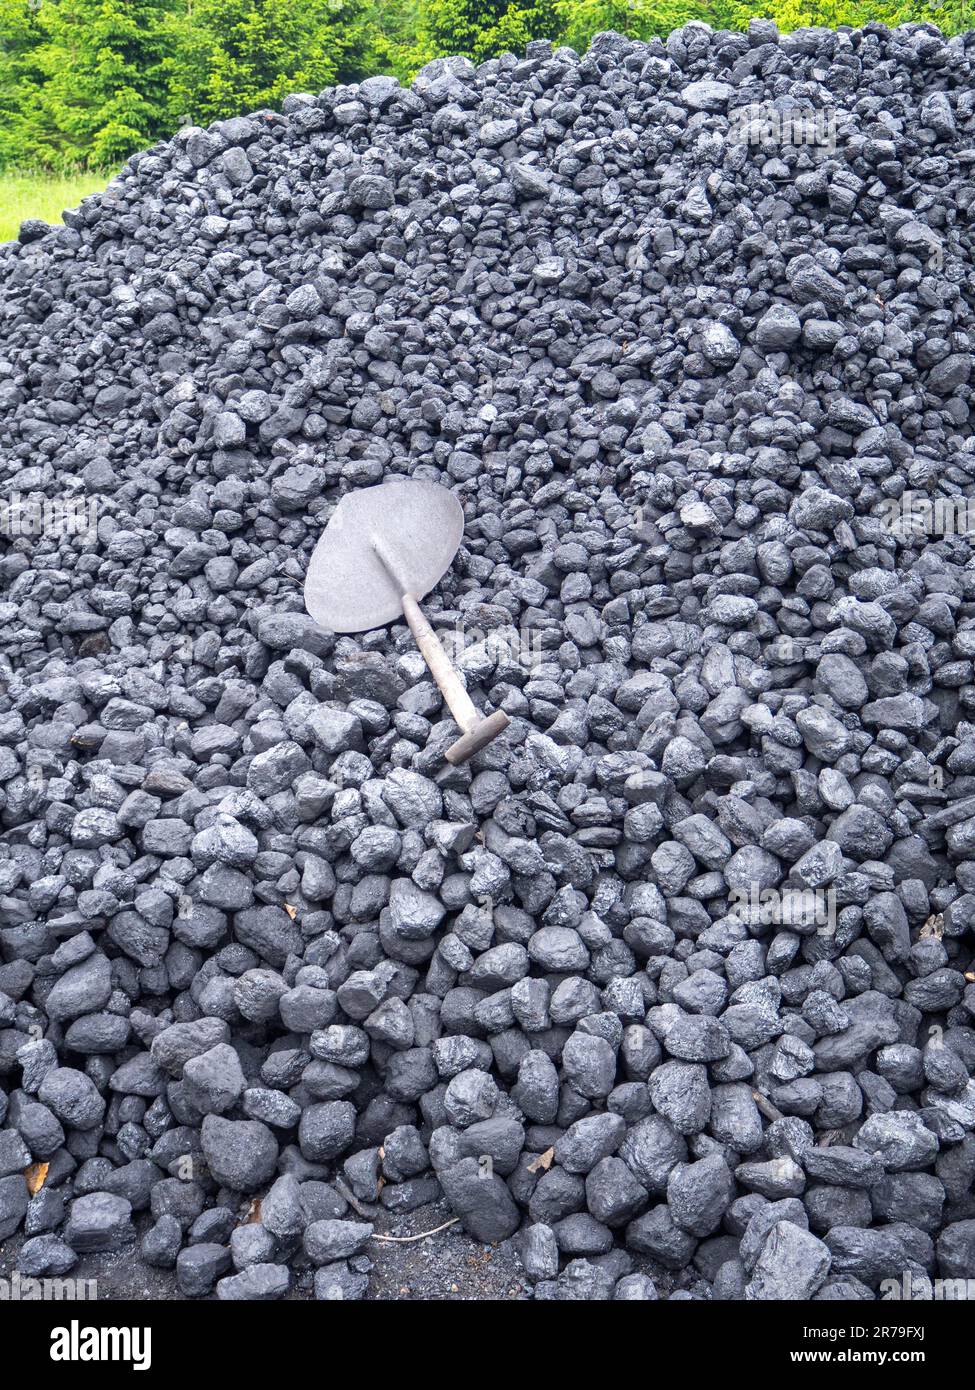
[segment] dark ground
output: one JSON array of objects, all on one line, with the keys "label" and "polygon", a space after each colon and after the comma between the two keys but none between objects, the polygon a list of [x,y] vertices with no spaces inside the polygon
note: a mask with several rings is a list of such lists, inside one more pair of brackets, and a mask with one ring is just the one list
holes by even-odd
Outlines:
[{"label": "dark ground", "polygon": [[[475,1242],[456,1224],[424,1240],[401,1244],[371,1241],[367,1251],[373,1262],[367,1299],[382,1301],[511,1301],[530,1298],[530,1290],[511,1240],[492,1247]],[[83,1255],[67,1277],[96,1281],[98,1300],[182,1300],[174,1270],[161,1270],[144,1265],[134,1244],[118,1253]],[[378,1234],[412,1235],[431,1230],[452,1218],[444,1202],[428,1205],[402,1217],[381,1212],[377,1218]],[[24,1237],[18,1234],[0,1245],[0,1277],[11,1278]],[[311,1300],[311,1274],[293,1277],[290,1299]],[[140,1237],[146,1218],[139,1223]]]},{"label": "dark ground", "polygon": [[[532,1299],[532,1285],[526,1278],[516,1251],[516,1237],[489,1247],[469,1237],[457,1223],[424,1239],[403,1244],[371,1240],[367,1252],[374,1264],[369,1276],[368,1301],[524,1301]],[[97,1282],[97,1300],[185,1301],[177,1285],[175,1271],[150,1267],[140,1259],[137,1242],[116,1253],[83,1255],[66,1278]],[[450,1209],[444,1200],[400,1216],[380,1210],[375,1219],[377,1234],[407,1236],[433,1230],[453,1217]],[[662,1299],[675,1289],[695,1283],[694,1277],[667,1272],[653,1262],[636,1258],[634,1268],[650,1274]],[[0,1244],[0,1278],[11,1279],[24,1238],[22,1232]],[[312,1301],[312,1270],[293,1274],[289,1301]],[[140,1239],[150,1222],[146,1213],[135,1220]]]}]

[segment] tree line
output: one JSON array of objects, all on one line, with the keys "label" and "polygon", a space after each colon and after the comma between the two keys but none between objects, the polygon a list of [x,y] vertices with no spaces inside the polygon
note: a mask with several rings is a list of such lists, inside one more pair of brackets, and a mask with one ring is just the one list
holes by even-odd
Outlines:
[{"label": "tree line", "polygon": [[353,82],[378,73],[393,74],[405,82],[432,58],[460,53],[479,63],[506,51],[519,52],[530,39],[547,38],[583,51],[594,34],[611,28],[634,38],[662,37],[693,18],[718,28],[744,29],[751,15],[774,19],[784,31],[807,25],[860,26],[870,18],[890,25],[927,18],[951,35],[971,29],[967,0],[878,0],[627,0],[0,0],[0,168],[109,168],[183,124],[199,124],[279,104],[288,93]]}]

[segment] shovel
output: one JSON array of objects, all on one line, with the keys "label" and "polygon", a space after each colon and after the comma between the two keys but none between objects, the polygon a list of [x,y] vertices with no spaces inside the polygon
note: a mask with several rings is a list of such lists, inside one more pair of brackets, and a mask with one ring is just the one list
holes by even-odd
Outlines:
[{"label": "shovel", "polygon": [[485,717],[478,712],[454,666],[419,606],[419,602],[439,581],[451,565],[461,541],[464,522],[462,506],[452,492],[438,484],[417,480],[398,479],[354,491],[342,497],[313,553],[304,589],[305,607],[316,623],[336,633],[360,632],[382,627],[404,616],[462,736],[445,751],[447,762],[460,766],[508,727],[509,717],[500,711]]}]

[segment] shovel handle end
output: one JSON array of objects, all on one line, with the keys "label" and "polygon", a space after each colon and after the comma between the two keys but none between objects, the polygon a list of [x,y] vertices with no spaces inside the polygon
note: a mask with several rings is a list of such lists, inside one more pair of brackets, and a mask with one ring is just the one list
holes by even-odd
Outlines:
[{"label": "shovel handle end", "polygon": [[481,720],[471,729],[466,732],[447,749],[445,755],[447,761],[455,767],[463,764],[491,742],[509,726],[510,718],[502,711],[498,711]]}]

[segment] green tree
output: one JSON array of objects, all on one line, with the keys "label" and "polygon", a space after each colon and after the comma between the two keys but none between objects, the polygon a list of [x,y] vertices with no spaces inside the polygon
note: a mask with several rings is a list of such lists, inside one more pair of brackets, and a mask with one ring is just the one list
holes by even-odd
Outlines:
[{"label": "green tree", "polygon": [[422,62],[416,62],[417,24],[417,0],[367,0],[363,21],[365,40],[365,51],[362,58],[362,76],[384,74],[397,76],[401,81],[408,81]]},{"label": "green tree", "polygon": [[698,20],[709,24],[716,29],[742,28],[736,17],[733,0],[554,0],[565,42],[579,51],[584,51],[595,34],[612,30],[634,39],[645,39],[655,36],[664,37],[673,30],[693,20]]},{"label": "green tree", "polygon": [[35,54],[43,79],[38,96],[38,117],[50,130],[61,161],[87,161],[98,166],[116,162],[149,143],[165,129],[164,22],[174,0],[44,0],[36,14],[46,39]]},{"label": "green tree", "polygon": [[20,161],[26,152],[37,146],[40,159],[47,142],[38,117],[38,92],[43,79],[36,60],[37,52],[44,40],[44,33],[38,21],[38,11],[24,0],[0,0],[0,166]]},{"label": "green tree", "polygon": [[433,58],[457,54],[481,62],[507,51],[519,52],[529,40],[537,38],[558,39],[560,28],[556,0],[418,0],[414,43],[407,55],[407,65],[411,73]]},{"label": "green tree", "polygon": [[733,5],[738,27],[747,27],[748,17],[755,16],[773,19],[784,33],[803,27],[825,27],[835,29],[843,25],[858,29],[870,21],[880,22],[891,28],[911,22],[928,21],[934,23],[947,35],[955,35],[970,30],[975,22],[975,12],[971,0],[944,0],[943,4],[930,0],[875,0],[867,7],[859,0],[753,0]]},{"label": "green tree", "polygon": [[171,55],[164,64],[168,85],[168,110],[175,123],[187,116],[199,124],[267,106],[277,106],[290,92],[317,92],[329,85],[359,77],[368,47],[366,12],[361,0],[196,0],[170,17]]}]

